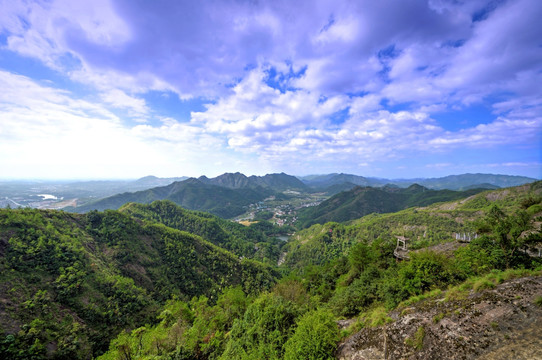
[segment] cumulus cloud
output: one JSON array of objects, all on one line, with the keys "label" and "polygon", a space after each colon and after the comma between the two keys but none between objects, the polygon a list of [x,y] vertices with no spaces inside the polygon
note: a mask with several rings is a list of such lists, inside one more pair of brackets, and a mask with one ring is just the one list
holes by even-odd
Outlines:
[{"label": "cumulus cloud", "polygon": [[518,82],[517,76],[526,69],[540,68],[541,50],[537,43],[542,34],[540,27],[532,25],[542,16],[542,7],[534,0],[516,0],[497,5],[489,1],[475,1],[464,4],[444,1],[414,2],[381,1],[339,2],[293,2],[283,1],[248,3],[228,1],[218,3],[196,2],[144,2],[100,0],[99,4],[58,0],[50,3],[6,4],[3,17],[8,49],[39,58],[50,66],[58,68],[63,66],[62,56],[69,54],[80,62],[70,70],[74,79],[91,82],[103,87],[108,78],[110,87],[123,86],[127,89],[143,92],[149,89],[174,90],[183,98],[195,96],[223,96],[231,84],[247,75],[247,67],[288,62],[306,70],[302,76],[291,81],[291,86],[328,95],[340,93],[373,92],[396,102],[421,101],[430,102],[443,97],[452,97],[457,101],[478,101],[492,91],[506,90]]},{"label": "cumulus cloud", "polygon": [[216,104],[208,105],[206,111],[202,112],[192,113],[192,123],[202,125],[207,131],[226,135],[232,147],[249,151],[262,151],[271,147],[285,144],[298,132],[306,129],[323,127],[329,124],[329,116],[346,108],[350,101],[347,97],[338,95],[324,99],[313,93],[299,90],[282,92],[267,85],[264,80],[266,75],[262,69],[256,69],[238,84],[234,87],[231,95],[220,100]]},{"label": "cumulus cloud", "polygon": [[[444,152],[456,149],[468,149],[487,148],[509,144],[531,143],[535,145],[542,123],[540,118],[518,119],[500,117],[493,122],[454,131],[447,131],[426,111],[407,111],[391,112],[380,108],[379,97],[372,95],[357,97],[337,96],[323,100],[306,91],[290,91],[282,92],[265,84],[265,73],[258,68],[237,85],[230,96],[208,106],[205,111],[192,114],[192,125],[202,127],[206,133],[223,136],[231,149],[259,154],[263,160],[286,165],[295,159],[296,163],[306,161],[360,161],[365,163],[410,156],[420,153]],[[348,109],[344,121],[337,123],[329,120],[332,114]]]},{"label": "cumulus cloud", "polygon": [[[229,0],[217,2],[101,0],[86,2],[59,0],[47,2],[16,2],[1,0],[0,31],[5,39],[1,50],[38,60],[73,81],[91,87],[97,95],[83,97],[3,71],[6,93],[15,96],[25,87],[30,91],[24,100],[3,96],[0,101],[6,119],[1,132],[8,143],[44,131],[65,133],[63,139],[78,138],[85,127],[91,130],[99,126],[125,141],[125,147],[154,148],[156,157],[195,157],[202,160],[212,153],[220,164],[257,160],[261,170],[274,167],[278,170],[312,164],[354,163],[358,166],[429,152],[443,153],[463,148],[500,148],[504,145],[537,149],[541,137],[542,99],[542,27],[536,25],[542,17],[542,5],[537,0],[512,0],[504,2],[481,0],[462,2],[442,0],[414,1],[290,1],[286,0],[251,2]],[[188,122],[159,112],[145,96],[151,91],[174,92],[182,100],[199,99],[206,104],[204,110],[193,111]],[[490,108],[494,117],[489,120],[469,119],[463,127],[450,132],[449,120],[439,121],[437,114],[465,109],[477,104]],[[115,111],[120,110],[139,124],[130,124]]]},{"label": "cumulus cloud", "polygon": [[499,146],[503,146],[509,144],[524,144],[528,146],[532,144],[533,149],[537,146],[540,138],[542,127],[542,117],[523,120],[513,120],[505,118],[499,118],[494,122],[487,124],[481,124],[471,128],[461,130],[457,132],[447,132],[429,141],[429,144],[436,149],[442,148],[447,149],[451,147],[458,147],[478,148]]},{"label": "cumulus cloud", "polygon": [[146,104],[145,100],[127,94],[123,91],[119,89],[111,89],[101,94],[101,98],[103,102],[110,105],[115,108],[127,110],[130,117],[135,119],[139,122],[146,122],[145,116],[149,114],[149,110]]},{"label": "cumulus cloud", "polygon": [[129,128],[108,107],[107,103],[92,103],[76,97],[72,93],[39,83],[23,76],[0,71],[0,85],[3,90],[0,95],[0,166],[4,171],[3,175],[10,177],[16,176],[50,178],[119,178],[136,177],[149,173],[169,175],[173,174],[200,175],[200,165],[220,161],[227,165],[228,156],[220,157],[222,142],[204,134],[201,129],[179,123],[173,119],[163,119],[161,126],[139,125]]}]

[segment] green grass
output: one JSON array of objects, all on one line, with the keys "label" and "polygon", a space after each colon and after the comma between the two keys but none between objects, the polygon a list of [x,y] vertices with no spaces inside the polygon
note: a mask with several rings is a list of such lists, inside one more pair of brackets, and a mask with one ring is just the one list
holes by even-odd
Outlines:
[{"label": "green grass", "polygon": [[485,289],[493,289],[496,287],[495,283],[488,279],[483,278],[475,282],[473,286],[473,290],[476,292],[478,292]]},{"label": "green grass", "polygon": [[435,315],[432,320],[433,320],[433,323],[437,323],[445,317],[445,314],[444,313],[440,313],[436,315]]},{"label": "green grass", "polygon": [[461,286],[456,286],[448,289],[445,296],[445,300],[446,302],[462,300],[468,297],[468,290],[462,289]]},{"label": "green grass", "polygon": [[421,350],[423,347],[423,342],[425,335],[425,330],[424,326],[420,326],[414,335],[414,339],[409,337],[405,338],[405,344],[417,350]]},{"label": "green grass", "polygon": [[410,306],[423,300],[439,297],[442,293],[442,290],[437,288],[438,289],[435,289],[420,295],[412,296],[406,300],[402,302],[397,306],[398,308]]},{"label": "green grass", "polygon": [[377,327],[393,321],[388,315],[387,309],[383,306],[378,306],[364,313],[360,316],[359,320],[361,327]]},{"label": "green grass", "polygon": [[497,322],[491,322],[490,325],[494,330],[498,330],[499,328],[499,326]]},{"label": "green grass", "polygon": [[341,339],[345,339],[352,335],[353,334],[358,332],[365,327],[363,321],[360,320],[362,319],[358,319],[352,323],[348,328],[342,330],[340,336]]},{"label": "green grass", "polygon": [[509,280],[529,276],[535,276],[542,275],[542,270],[540,269],[531,270],[525,269],[509,269],[504,271],[498,270],[494,270],[483,276],[477,277],[472,277],[466,280],[462,283],[448,289],[445,296],[446,301],[463,299],[468,295],[468,291],[472,290],[475,292],[479,292],[486,289],[494,289],[497,285]]}]

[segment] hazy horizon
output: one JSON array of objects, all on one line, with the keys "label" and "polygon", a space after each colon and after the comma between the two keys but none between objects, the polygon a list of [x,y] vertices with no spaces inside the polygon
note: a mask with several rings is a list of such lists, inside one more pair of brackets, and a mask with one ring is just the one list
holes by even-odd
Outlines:
[{"label": "hazy horizon", "polygon": [[[198,178],[201,176],[205,176],[209,178],[213,178],[228,173],[237,173],[238,171],[220,173],[215,176],[211,176],[204,174],[193,176],[187,176],[183,175],[162,177],[153,175],[147,175],[139,177],[129,178],[12,178],[0,177],[0,182],[41,182],[76,182],[99,181],[136,181],[151,176],[158,178]],[[300,175],[296,174],[290,174],[283,172],[260,174],[249,174],[238,172],[248,177],[253,176],[262,176],[272,174],[284,173],[288,175],[300,178],[315,176],[323,176],[333,174],[338,174],[353,175],[368,178],[388,180],[395,181],[438,178],[441,178],[449,176],[468,175],[468,174],[475,175],[479,174],[484,175],[513,176],[527,177],[542,181],[542,178],[521,175],[492,173],[472,173],[450,174],[441,176],[421,177],[397,177],[393,178],[369,176],[361,174],[354,174],[342,172]]]}]

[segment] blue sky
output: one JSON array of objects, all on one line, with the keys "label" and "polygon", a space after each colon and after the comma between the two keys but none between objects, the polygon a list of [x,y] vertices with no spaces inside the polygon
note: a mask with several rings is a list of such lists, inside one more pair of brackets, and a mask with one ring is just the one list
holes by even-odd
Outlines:
[{"label": "blue sky", "polygon": [[463,173],[494,173],[542,177],[542,2],[535,0],[484,1],[421,0],[297,1],[135,1],[131,0],[57,1],[0,1],[0,178],[136,178],[151,174],[163,177],[213,175],[239,171],[248,175],[281,172],[298,175],[340,172],[387,178],[435,177]]}]

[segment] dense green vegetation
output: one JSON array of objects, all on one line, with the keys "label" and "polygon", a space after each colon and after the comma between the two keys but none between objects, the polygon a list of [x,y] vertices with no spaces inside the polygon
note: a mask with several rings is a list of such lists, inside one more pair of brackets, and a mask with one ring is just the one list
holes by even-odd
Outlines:
[{"label": "dense green vegetation", "polygon": [[[289,252],[285,266],[288,274],[268,292],[250,298],[236,289],[236,316],[225,321],[219,320],[225,311],[201,298],[176,306],[183,309],[192,309],[192,315],[174,317],[184,325],[183,336],[176,336],[175,325],[153,328],[147,340],[137,342],[137,331],[117,339],[104,359],[118,359],[121,350],[132,356],[165,358],[244,359],[296,359],[300,358],[321,359],[331,358],[340,335],[334,320],[338,318],[360,316],[354,326],[375,326],[387,322],[386,309],[391,309],[406,300],[436,289],[442,289],[465,282],[477,290],[481,290],[489,280],[476,280],[478,276],[515,267],[524,268],[541,268],[541,259],[530,257],[521,250],[527,246],[542,242],[539,232],[528,232],[540,215],[540,184],[535,184],[526,189],[516,189],[480,194],[465,201],[407,210],[395,214],[371,215],[349,224],[330,223],[314,226],[295,235],[286,248]],[[410,261],[397,264],[392,255],[395,244],[394,235],[409,236],[415,249],[453,241],[453,232],[469,232],[477,232],[481,236],[469,244],[455,250],[454,255],[425,250],[412,253]],[[162,331],[161,339],[171,347],[169,351],[160,351],[155,347],[141,348],[141,343],[148,344],[157,338],[152,331]],[[219,298],[231,298],[234,290],[228,289]],[[187,319],[207,319],[202,322]]]},{"label": "dense green vegetation", "polygon": [[272,264],[277,262],[283,242],[275,238],[276,228],[269,224],[253,224],[247,227],[234,222],[225,220],[207,213],[192,211],[181,208],[170,201],[156,201],[148,205],[130,203],[120,208],[119,211],[139,219],[152,221],[161,223],[169,227],[198,235],[204,239],[224,248],[238,255],[255,259]]},{"label": "dense green vegetation", "polygon": [[439,178],[394,180],[378,178],[367,178],[355,175],[339,174],[313,175],[301,178],[308,186],[322,190],[333,186],[348,183],[361,186],[366,186],[379,187],[388,184],[399,186],[405,188],[415,183],[431,189],[467,190],[477,188],[491,189],[517,186],[536,181],[536,179],[522,176],[497,175],[493,174],[470,174],[452,175]]},{"label": "dense green vegetation", "polygon": [[189,300],[194,296],[205,295],[214,302],[224,288],[234,285],[239,286],[247,293],[254,293],[271,286],[275,282],[276,273],[260,263],[237,256],[193,234],[152,222],[143,222],[118,211],[91,212],[86,215],[69,214],[64,212],[21,209],[17,210],[0,210],[0,295],[3,306],[0,313],[1,324],[0,349],[3,358],[87,358],[105,351],[112,336],[124,329],[133,328],[146,323],[153,323],[163,303],[173,297]]},{"label": "dense green vegetation", "polygon": [[430,190],[419,185],[415,184],[405,189],[395,187],[387,186],[381,188],[367,187],[356,187],[348,191],[341,192],[333,196],[316,207],[307,208],[300,211],[298,215],[298,225],[303,228],[316,224],[321,224],[332,221],[337,222],[343,222],[359,218],[372,213],[389,213],[398,211],[415,206],[426,206],[438,202],[449,201],[467,197],[483,191],[482,189],[475,189],[464,191],[440,190]]},{"label": "dense green vegetation", "polygon": [[[274,239],[266,242],[264,233],[273,233],[265,224],[258,228],[242,228],[209,215],[183,210],[169,202],[157,202],[150,205],[129,204],[119,211],[93,212],[83,215],[31,210],[7,210],[0,212],[0,238],[2,303],[8,309],[0,311],[1,322],[0,355],[9,358],[86,358],[104,351],[110,339],[109,349],[101,359],[331,359],[339,339],[364,326],[377,326],[390,321],[386,311],[453,286],[480,291],[515,273],[513,269],[542,269],[542,259],[529,256],[528,249],[542,244],[538,222],[542,219],[542,181],[528,186],[481,193],[463,200],[409,209],[390,214],[373,214],[348,223],[325,223],[296,233],[280,251],[287,252],[280,270],[282,278],[276,281],[276,274],[271,268],[253,260],[239,259],[242,253],[271,262],[272,257],[259,254],[243,244],[276,246]],[[396,235],[410,237],[410,261],[397,262],[393,256]],[[459,244],[454,239],[453,232],[475,232],[480,236],[468,244]],[[336,321],[341,318],[357,318],[350,330],[339,332]],[[413,348],[419,345],[422,332],[411,339]],[[456,244],[445,251],[439,246]],[[237,255],[218,246],[229,248]]]},{"label": "dense green vegetation", "polygon": [[130,202],[148,204],[158,200],[169,200],[187,209],[209,212],[223,218],[232,218],[245,212],[250,204],[254,204],[271,196],[284,196],[283,191],[288,190],[307,190],[306,186],[298,179],[292,176],[284,174],[268,174],[264,176],[252,176],[248,177],[239,173],[227,173],[212,179],[203,176],[197,179],[193,178],[173,183],[169,185],[131,193],[126,192],[85,204],[74,209],[78,212],[86,212],[92,210],[118,209],[123,205]]},{"label": "dense green vegetation", "polygon": [[197,179],[204,183],[233,189],[244,188],[268,188],[278,192],[289,190],[306,191],[307,187],[304,183],[294,176],[288,175],[284,173],[267,174],[263,176],[257,176],[253,175],[248,177],[238,172],[236,173],[226,173],[211,179],[204,176]]},{"label": "dense green vegetation", "polygon": [[229,188],[210,184],[206,184],[199,180],[193,178],[180,182],[175,182],[167,186],[154,188],[147,190],[131,193],[125,193],[116,195],[90,203],[84,205],[75,209],[78,212],[86,212],[92,210],[118,209],[123,205],[127,203],[132,202],[147,204],[157,200],[170,200],[175,203],[188,209],[209,212],[224,218],[230,218],[245,212],[248,205],[262,200],[275,193],[270,189],[261,187],[253,188]]},{"label": "dense green vegetation", "polygon": [[300,268],[309,265],[320,265],[345,254],[352,245],[362,241],[372,243],[376,241],[386,252],[391,253],[396,243],[396,236],[404,236],[410,239],[409,248],[414,250],[455,240],[454,233],[472,233],[484,231],[475,220],[480,219],[481,212],[488,213],[494,204],[506,213],[519,216],[524,210],[530,218],[540,212],[539,207],[542,189],[542,182],[537,182],[530,185],[493,191],[483,192],[459,201],[406,209],[395,213],[383,214],[374,213],[353,221],[344,223],[329,222],[323,225],[316,225],[298,232],[291,240],[283,250],[287,252],[285,263],[291,267]]}]

